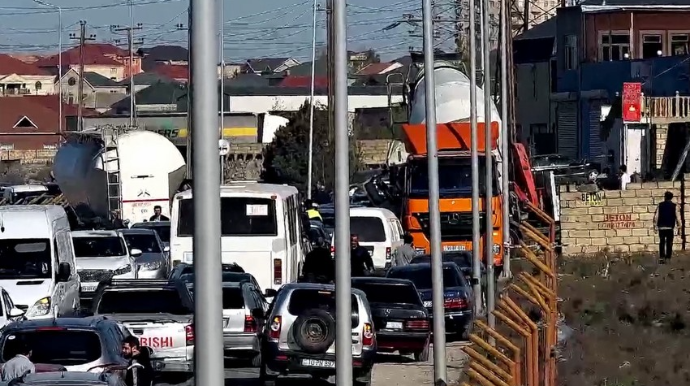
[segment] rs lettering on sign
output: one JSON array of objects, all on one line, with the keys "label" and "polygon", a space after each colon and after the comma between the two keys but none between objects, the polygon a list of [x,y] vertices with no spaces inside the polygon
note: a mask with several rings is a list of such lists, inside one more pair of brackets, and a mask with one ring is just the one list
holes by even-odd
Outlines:
[{"label": "rs lettering on sign", "polygon": [[153,348],[160,348],[173,347],[173,341],[172,337],[139,337],[141,346],[147,346]]}]

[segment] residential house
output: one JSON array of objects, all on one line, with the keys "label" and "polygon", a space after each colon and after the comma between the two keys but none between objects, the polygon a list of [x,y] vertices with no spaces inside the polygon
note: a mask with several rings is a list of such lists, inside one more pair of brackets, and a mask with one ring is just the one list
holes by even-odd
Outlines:
[{"label": "residential house", "polygon": [[[83,48],[84,68],[84,72],[94,72],[112,80],[119,81],[129,76],[130,73],[136,74],[141,72],[141,59],[138,55],[134,55],[131,67],[129,63],[130,57],[128,52],[113,45],[100,43],[86,43]],[[80,65],[80,47],[74,47],[61,53],[63,66],[78,70]],[[34,64],[43,68],[55,68],[59,65],[60,59],[60,54],[56,54],[39,60]]]},{"label": "residential house", "polygon": [[397,69],[403,67],[403,64],[396,62],[385,62],[381,63],[372,63],[363,67],[354,74],[360,76],[368,76],[385,74]]},{"label": "residential house", "polygon": [[[136,93],[134,99],[137,113],[142,112],[159,112],[176,111],[178,108],[178,100],[188,92],[184,84],[173,82],[160,81]],[[115,114],[126,114],[130,113],[130,97],[126,97],[113,105],[108,113]]]},{"label": "residential house", "polygon": [[268,74],[273,73],[280,73],[293,67],[301,63],[294,58],[263,58],[261,59],[248,59],[241,71],[242,73]]},{"label": "residential house", "polygon": [[[54,149],[61,141],[61,136],[59,132],[59,112],[46,106],[39,97],[27,97],[23,98],[9,97],[0,97],[0,159],[22,159],[36,156],[36,152],[46,149]],[[53,97],[57,101],[57,95]]]},{"label": "residential house", "polygon": [[218,75],[219,79],[222,75],[225,78],[234,78],[242,73],[242,70],[246,63],[234,62],[229,63],[219,64],[218,69]]},{"label": "residential house", "polygon": [[46,71],[32,64],[26,63],[20,60],[5,54],[0,54],[0,95],[45,95],[54,93],[53,80],[53,75]]},{"label": "residential house", "polygon": [[[121,100],[127,96],[127,87],[120,84],[95,72],[85,72],[84,77],[82,106],[86,108],[93,109],[102,112],[108,111],[113,104]],[[61,86],[63,98],[67,103],[79,104],[79,73],[71,68],[64,72],[60,81],[55,86],[58,90]]]},{"label": "residential house", "polygon": [[[135,75],[133,80],[135,93],[140,91],[154,84],[161,82],[174,82],[175,80],[171,78],[159,74],[154,72],[143,72]],[[119,82],[119,86],[120,85],[128,90],[130,86],[130,77]]]},{"label": "residential house", "polygon": [[[679,108],[690,96],[690,76],[687,64],[690,40],[690,29],[686,26],[690,14],[690,3],[667,0],[656,1],[652,4],[642,0],[586,0],[579,5],[557,9],[556,60],[557,87],[552,99],[556,104],[558,153],[576,158],[585,157],[594,159],[613,155],[614,167],[624,162],[630,171],[642,174],[673,171],[686,140],[686,129],[681,129],[690,119],[687,113],[681,113]],[[622,122],[620,96],[625,81],[641,83],[644,98],[640,97],[640,108],[642,115],[640,122]],[[602,110],[610,108],[608,119],[602,125]],[[680,98],[672,97],[678,93]]]},{"label": "residential house", "polygon": [[149,71],[165,78],[171,79],[176,82],[185,83],[189,82],[189,67],[186,65],[167,65],[161,64]]},{"label": "residential house", "polygon": [[140,48],[137,52],[138,56],[142,57],[142,70],[146,72],[151,70],[161,64],[168,65],[189,65],[189,52],[187,48],[175,45],[159,45],[152,47],[146,47]]}]

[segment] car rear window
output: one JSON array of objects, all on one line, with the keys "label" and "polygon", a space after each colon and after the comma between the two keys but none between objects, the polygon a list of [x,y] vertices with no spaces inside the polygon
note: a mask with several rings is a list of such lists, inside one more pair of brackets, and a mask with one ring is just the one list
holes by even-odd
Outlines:
[{"label": "car rear window", "polygon": [[93,237],[73,237],[73,244],[76,258],[85,257],[108,257],[123,256],[127,255],[125,243],[124,243],[122,238],[115,236],[110,237],[102,236],[97,236]]},{"label": "car rear window", "polygon": [[32,363],[54,364],[66,366],[80,365],[95,361],[101,357],[101,342],[98,335],[94,331],[51,328],[46,330],[39,329],[28,331],[16,331],[3,334],[2,359],[6,361],[14,357],[18,352],[18,342],[24,342],[32,351],[31,359]]},{"label": "car rear window", "polygon": [[193,310],[186,306],[182,300],[178,291],[174,289],[157,289],[153,290],[104,291],[101,299],[98,304],[97,314],[151,314],[164,313],[178,315],[188,315],[193,313]]},{"label": "car rear window", "polygon": [[162,252],[159,244],[157,239],[154,234],[139,234],[127,233],[123,235],[130,251],[133,249],[138,249],[145,253],[158,253]]},{"label": "car rear window", "polygon": [[223,309],[240,309],[244,308],[244,300],[242,292],[240,288],[223,288],[223,299],[222,301],[223,305]]},{"label": "car rear window", "polygon": [[[403,279],[407,279],[413,282],[416,288],[424,290],[433,288],[432,287],[431,267],[423,269],[398,269],[390,271],[387,277]],[[450,267],[444,267],[443,272],[443,281],[444,287],[456,287],[463,286],[462,278],[458,275],[456,270]]]},{"label": "car rear window", "polygon": [[353,287],[361,290],[366,294],[367,298],[370,303],[388,303],[405,304],[422,305],[420,298],[418,293],[412,285],[395,285],[385,284],[363,283],[353,283]]},{"label": "car rear window", "polygon": [[[311,309],[320,309],[334,313],[335,313],[335,292],[328,290],[297,289],[291,295],[288,306],[288,312],[292,315],[299,315]],[[358,304],[355,295],[352,295],[351,302],[353,315],[358,313]]]},{"label": "car rear window", "polygon": [[350,219],[350,223],[351,233],[359,236],[359,242],[385,242],[386,238],[383,221],[379,218],[375,217],[358,217],[352,216]]}]

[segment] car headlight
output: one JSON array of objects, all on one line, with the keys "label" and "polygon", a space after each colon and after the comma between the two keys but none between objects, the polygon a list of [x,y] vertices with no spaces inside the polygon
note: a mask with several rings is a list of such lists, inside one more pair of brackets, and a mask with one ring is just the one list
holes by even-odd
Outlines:
[{"label": "car headlight", "polygon": [[50,297],[45,297],[38,300],[34,305],[30,307],[25,315],[29,318],[48,315],[51,309],[51,302]]},{"label": "car headlight", "polygon": [[131,264],[128,264],[128,265],[121,267],[113,271],[114,276],[121,275],[132,272],[132,268]]},{"label": "car headlight", "polygon": [[139,264],[140,269],[143,270],[149,270],[147,271],[157,270],[161,268],[162,266],[162,262],[160,261],[155,261],[151,262],[148,262]]},{"label": "car headlight", "polygon": [[498,244],[493,244],[492,249],[493,254],[499,254],[501,249],[500,245]]}]

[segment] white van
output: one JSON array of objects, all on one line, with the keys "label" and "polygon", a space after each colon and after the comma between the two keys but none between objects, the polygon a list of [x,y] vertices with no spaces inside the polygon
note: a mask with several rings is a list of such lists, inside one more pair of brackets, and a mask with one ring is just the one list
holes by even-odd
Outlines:
[{"label": "white van", "polygon": [[74,250],[67,215],[62,207],[53,205],[23,205],[19,206],[0,206],[0,284],[10,295],[18,308],[26,312],[25,316],[30,319],[35,318],[49,318],[75,315],[79,310],[79,281],[76,271]]},{"label": "white van", "polygon": [[23,199],[29,199],[43,195],[48,193],[48,189],[46,186],[38,184],[29,184],[25,185],[17,185],[6,187],[3,192],[3,198],[9,203],[14,203]]},{"label": "white van", "polygon": [[[236,182],[221,186],[221,260],[223,264],[237,263],[247,272],[254,276],[262,289],[279,289],[283,284],[296,281],[299,275],[307,248],[302,237],[301,215],[299,198],[297,189],[291,186],[268,184],[253,182]],[[174,265],[181,262],[193,263],[192,235],[194,231],[194,215],[192,201],[193,190],[188,190],[175,195],[172,206],[171,221],[170,254]]]},{"label": "white van", "polygon": [[[382,208],[360,207],[350,208],[350,233],[358,236],[360,245],[369,251],[373,261],[375,268],[384,268],[389,265],[397,248],[403,244],[403,236],[404,232],[401,223],[394,213],[387,209]],[[332,240],[332,245],[335,246],[334,236]]]}]

